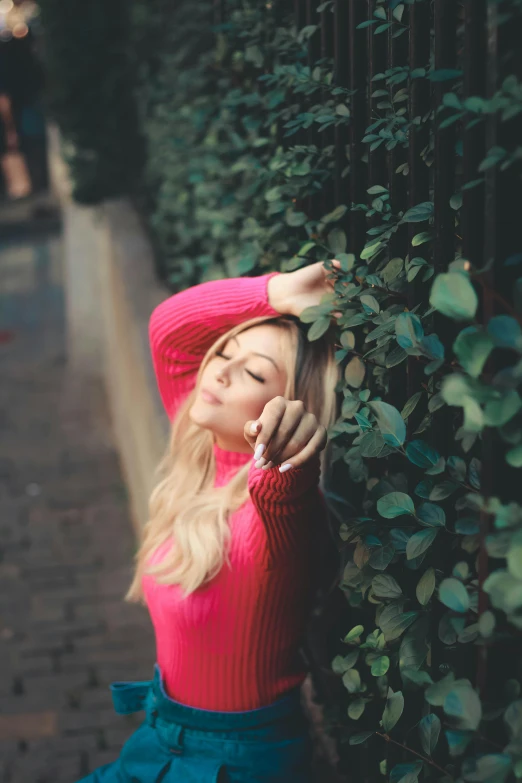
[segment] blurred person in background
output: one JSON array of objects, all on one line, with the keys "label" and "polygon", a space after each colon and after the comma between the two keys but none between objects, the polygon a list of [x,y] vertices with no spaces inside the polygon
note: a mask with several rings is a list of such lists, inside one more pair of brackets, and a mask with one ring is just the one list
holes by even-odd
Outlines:
[{"label": "blurred person in background", "polygon": [[[5,189],[9,198],[20,198],[46,189],[48,185],[45,124],[42,103],[44,80],[43,70],[37,50],[37,43],[30,26],[31,13],[24,14],[25,3],[14,4],[13,11],[0,18],[2,25],[0,37],[0,148]],[[35,4],[29,3],[30,12]]]}]

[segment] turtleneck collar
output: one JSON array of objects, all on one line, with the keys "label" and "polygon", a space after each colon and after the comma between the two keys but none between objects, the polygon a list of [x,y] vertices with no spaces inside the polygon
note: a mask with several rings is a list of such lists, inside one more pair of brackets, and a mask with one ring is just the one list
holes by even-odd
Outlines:
[{"label": "turtleneck collar", "polygon": [[221,448],[216,444],[213,445],[216,467],[216,486],[224,486],[238,470],[253,458],[253,454],[238,452],[228,451]]}]

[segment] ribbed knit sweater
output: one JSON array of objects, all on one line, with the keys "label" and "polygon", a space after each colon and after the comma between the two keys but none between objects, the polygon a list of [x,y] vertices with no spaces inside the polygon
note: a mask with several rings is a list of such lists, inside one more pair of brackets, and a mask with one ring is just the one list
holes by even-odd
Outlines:
[{"label": "ribbed knit sweater", "polygon": [[[200,709],[223,711],[246,711],[268,705],[302,682],[305,674],[299,652],[311,606],[319,540],[324,524],[324,503],[319,487],[319,459],[281,474],[277,468],[265,471],[254,468],[252,455],[226,451],[215,445],[216,477],[214,486],[223,486],[247,461],[252,461],[248,481],[250,499],[228,519],[231,531],[230,568],[226,563],[215,578],[184,599],[178,585],[159,585],[152,575],[144,575],[143,586],[156,637],[157,661],[164,676],[167,693],[175,700]],[[159,389],[166,410],[171,420],[194,385],[201,359],[216,339],[234,326],[253,317],[279,315],[268,303],[267,286],[270,275],[260,277],[213,281],[190,288],[167,299],[153,312],[150,323],[151,350]],[[153,563],[159,562],[170,545],[169,541],[150,558]]]}]

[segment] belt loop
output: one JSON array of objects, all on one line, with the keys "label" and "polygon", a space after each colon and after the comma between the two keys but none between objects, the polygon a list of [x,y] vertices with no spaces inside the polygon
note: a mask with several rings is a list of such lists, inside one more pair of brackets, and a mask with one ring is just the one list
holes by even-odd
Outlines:
[{"label": "belt loop", "polygon": [[128,714],[145,709],[145,702],[151,690],[152,681],[140,681],[136,682],[115,682],[110,685],[115,711],[119,714]]}]

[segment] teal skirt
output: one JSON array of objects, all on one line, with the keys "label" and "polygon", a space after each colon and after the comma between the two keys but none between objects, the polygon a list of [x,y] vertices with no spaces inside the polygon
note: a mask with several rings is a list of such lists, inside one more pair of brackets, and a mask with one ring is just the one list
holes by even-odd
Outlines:
[{"label": "teal skirt", "polygon": [[112,683],[111,688],[115,711],[121,715],[145,710],[145,720],[126,742],[117,760],[96,770],[78,783],[312,783],[311,773],[312,749],[307,722],[301,708],[299,687],[293,690],[283,698],[265,707],[245,712],[216,712],[189,707],[173,700],[166,694],[160,671],[156,664],[153,681]]}]

